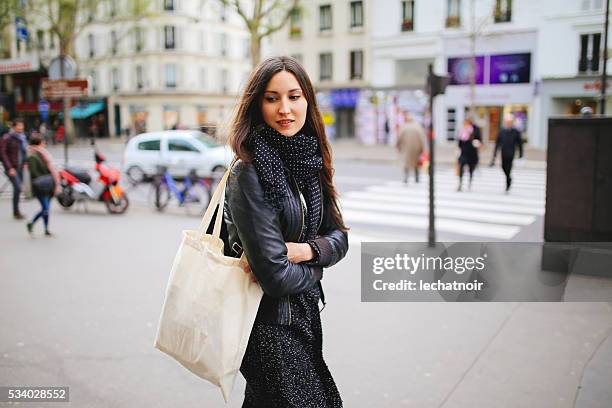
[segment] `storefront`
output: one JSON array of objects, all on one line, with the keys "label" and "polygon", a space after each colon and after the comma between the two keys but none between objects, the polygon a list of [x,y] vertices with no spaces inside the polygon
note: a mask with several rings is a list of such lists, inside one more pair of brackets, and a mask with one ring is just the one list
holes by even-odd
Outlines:
[{"label": "storefront", "polygon": [[455,141],[465,119],[471,117],[481,128],[484,142],[494,142],[502,125],[504,116],[511,114],[515,117],[514,126],[521,131],[523,138],[531,145],[537,144],[537,138],[533,112],[537,89],[534,74],[534,60],[537,37],[535,32],[525,31],[478,39],[476,48],[480,52],[473,57],[469,55],[470,41],[467,37],[447,38],[444,43],[445,57],[444,64],[450,81],[445,94],[439,98],[441,102],[436,106],[436,131],[439,140]]},{"label": "storefront", "polygon": [[[599,113],[600,105],[601,81],[600,76],[592,75],[588,75],[570,78],[548,78],[542,80],[540,95],[542,118],[539,128],[539,132],[542,136],[540,143],[543,148],[547,145],[547,141],[548,123],[547,118],[553,116],[570,115],[579,115],[584,107],[590,107],[594,113]],[[612,98],[608,97],[606,109],[607,114],[612,114]],[[607,94],[609,95],[612,90],[611,80],[607,83]]]},{"label": "storefront", "polygon": [[97,138],[109,136],[108,119],[108,112],[106,98],[83,98],[78,101],[76,105],[71,108],[71,118],[73,119],[76,136],[80,138],[90,137]]},{"label": "storefront", "polygon": [[112,136],[127,135],[133,135],[148,132],[175,129],[205,129],[211,133],[216,133],[218,128],[223,129],[229,122],[229,116],[233,111],[235,100],[230,97],[206,97],[197,94],[171,95],[163,93],[159,94],[118,95],[109,97],[109,121],[111,125]]},{"label": "storefront", "polygon": [[331,91],[322,91],[317,93],[317,100],[326,129],[326,133],[329,139],[338,140],[354,138],[367,145],[382,144],[394,144],[400,127],[404,122],[404,113],[409,111],[417,122],[422,123],[427,106],[427,99],[422,90],[403,89],[367,89],[338,89]]},{"label": "storefront", "polygon": [[[0,120],[5,121],[18,116],[24,118],[27,131],[38,127],[41,121],[41,119],[38,108],[41,79],[46,76],[46,72],[41,68],[39,58],[33,55],[26,57],[0,60]],[[58,108],[57,104],[51,106],[51,109]]]}]

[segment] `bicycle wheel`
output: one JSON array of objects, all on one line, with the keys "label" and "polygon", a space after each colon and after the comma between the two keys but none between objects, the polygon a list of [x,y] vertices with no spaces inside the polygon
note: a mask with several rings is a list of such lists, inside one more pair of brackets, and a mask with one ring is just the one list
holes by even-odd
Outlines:
[{"label": "bicycle wheel", "polygon": [[172,196],[172,195],[166,183],[159,183],[154,186],[153,202],[155,207],[158,211],[164,211],[168,205]]},{"label": "bicycle wheel", "polygon": [[211,198],[209,193],[205,186],[201,183],[197,182],[190,187],[185,193],[183,204],[186,210],[187,214],[191,215],[195,215],[202,216],[206,209]]}]

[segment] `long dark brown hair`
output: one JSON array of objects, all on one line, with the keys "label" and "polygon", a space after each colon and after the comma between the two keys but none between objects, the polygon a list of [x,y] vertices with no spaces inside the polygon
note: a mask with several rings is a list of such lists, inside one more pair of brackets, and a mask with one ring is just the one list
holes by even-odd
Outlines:
[{"label": "long dark brown hair", "polygon": [[262,111],[262,103],[265,90],[272,77],[280,71],[286,71],[292,73],[296,78],[302,90],[307,102],[307,110],[306,119],[303,131],[309,134],[315,134],[319,143],[323,164],[321,171],[322,186],[329,202],[326,210],[330,211],[335,222],[343,231],[348,229],[344,224],[337,202],[338,196],[333,183],[333,173],[331,149],[317,104],[314,90],[307,73],[296,59],[284,56],[269,58],[261,62],[251,73],[239,103],[230,132],[228,142],[238,158],[245,162],[251,162],[253,153],[253,148],[250,138],[253,129],[264,122]]}]

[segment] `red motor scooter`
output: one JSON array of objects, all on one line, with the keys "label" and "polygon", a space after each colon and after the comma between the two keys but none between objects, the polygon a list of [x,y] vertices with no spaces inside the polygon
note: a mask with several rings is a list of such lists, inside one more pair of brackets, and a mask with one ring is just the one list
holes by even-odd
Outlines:
[{"label": "red motor scooter", "polygon": [[61,191],[57,196],[60,205],[65,208],[70,208],[75,202],[82,201],[103,201],[108,211],[113,214],[121,214],[125,212],[129,205],[129,201],[124,191],[119,185],[120,171],[104,164],[106,158],[100,153],[95,150],[94,155],[96,163],[95,168],[99,175],[98,181],[102,187],[99,191],[95,192],[91,185],[91,176],[84,170],[71,167],[66,167],[60,171]]}]

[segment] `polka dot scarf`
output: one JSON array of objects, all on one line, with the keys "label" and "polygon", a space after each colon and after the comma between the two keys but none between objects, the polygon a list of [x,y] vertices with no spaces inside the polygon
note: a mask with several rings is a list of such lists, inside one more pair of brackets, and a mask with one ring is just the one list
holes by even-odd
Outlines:
[{"label": "polka dot scarf", "polygon": [[281,210],[285,199],[290,191],[290,175],[294,178],[306,202],[305,226],[304,233],[300,239],[302,241],[313,239],[316,235],[318,225],[321,212],[321,194],[319,180],[319,172],[322,168],[322,160],[316,136],[303,133],[299,133],[291,137],[284,136],[267,125],[261,125],[253,132],[252,137],[254,157],[253,164],[262,183],[266,202],[274,209]]}]

